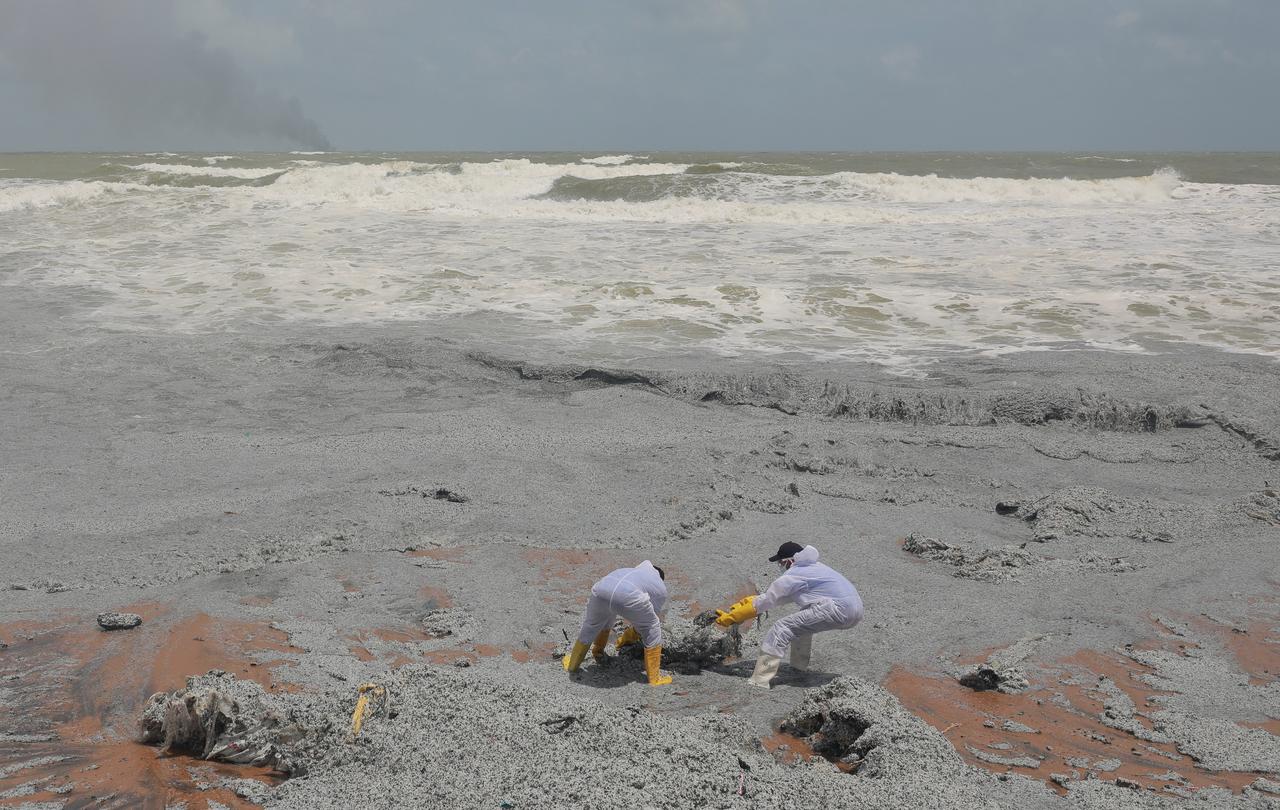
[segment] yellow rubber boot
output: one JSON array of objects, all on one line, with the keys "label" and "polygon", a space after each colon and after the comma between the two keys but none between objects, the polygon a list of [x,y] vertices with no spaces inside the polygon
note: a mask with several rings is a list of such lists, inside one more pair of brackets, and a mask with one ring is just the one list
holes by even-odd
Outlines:
[{"label": "yellow rubber boot", "polygon": [[625,646],[641,642],[641,637],[639,633],[634,627],[628,626],[617,638],[615,646],[619,650]]},{"label": "yellow rubber boot", "polygon": [[579,668],[583,660],[588,649],[588,645],[582,642],[575,642],[570,654],[563,657],[562,662],[565,670],[569,672],[576,672]]},{"label": "yellow rubber boot", "polygon": [[671,676],[662,674],[660,669],[662,646],[646,647],[644,653],[646,671],[650,686],[658,686],[670,684],[673,680]]},{"label": "yellow rubber boot", "polygon": [[594,659],[598,662],[606,660],[605,649],[609,639],[610,629],[606,627],[599,632],[591,647],[591,652]]}]

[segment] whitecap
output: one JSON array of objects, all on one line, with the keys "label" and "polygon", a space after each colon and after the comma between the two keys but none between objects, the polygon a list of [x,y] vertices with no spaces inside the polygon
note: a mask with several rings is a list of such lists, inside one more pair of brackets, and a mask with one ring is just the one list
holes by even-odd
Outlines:
[{"label": "whitecap", "polygon": [[646,159],[646,156],[637,156],[629,154],[622,154],[620,155],[606,155],[589,158],[582,158],[579,162],[583,164],[607,166],[625,164],[633,161]]}]

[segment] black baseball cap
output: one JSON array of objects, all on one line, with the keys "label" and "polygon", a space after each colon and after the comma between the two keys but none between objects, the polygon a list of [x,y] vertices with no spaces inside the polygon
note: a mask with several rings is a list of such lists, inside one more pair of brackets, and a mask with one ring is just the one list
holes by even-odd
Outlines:
[{"label": "black baseball cap", "polygon": [[769,562],[776,562],[793,557],[804,549],[804,547],[794,542],[789,541],[782,544],[775,555],[769,558]]}]

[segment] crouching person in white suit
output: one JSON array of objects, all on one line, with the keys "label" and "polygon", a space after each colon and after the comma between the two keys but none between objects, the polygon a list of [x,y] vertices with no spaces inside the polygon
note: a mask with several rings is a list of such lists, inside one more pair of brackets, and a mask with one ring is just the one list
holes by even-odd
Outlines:
[{"label": "crouching person in white suit", "polygon": [[663,570],[646,560],[634,567],[614,570],[593,586],[577,639],[570,653],[563,658],[563,669],[572,673],[579,669],[589,647],[597,661],[603,661],[611,627],[619,615],[631,625],[616,639],[616,647],[620,649],[628,644],[643,643],[645,668],[650,686],[670,685],[673,677],[660,671],[662,648],[662,632],[660,618],[668,597]]},{"label": "crouching person in white suit", "polygon": [[744,598],[725,611],[718,611],[717,625],[726,628],[745,622],[782,604],[795,603],[801,609],[774,622],[764,638],[754,671],[748,683],[768,689],[782,661],[790,653],[790,666],[803,670],[808,669],[811,655],[813,635],[818,632],[853,628],[863,619],[863,606],[857,590],[849,580],[828,566],[819,562],[819,551],[814,547],[786,541],[769,560],[778,563],[783,572],[763,594]]}]

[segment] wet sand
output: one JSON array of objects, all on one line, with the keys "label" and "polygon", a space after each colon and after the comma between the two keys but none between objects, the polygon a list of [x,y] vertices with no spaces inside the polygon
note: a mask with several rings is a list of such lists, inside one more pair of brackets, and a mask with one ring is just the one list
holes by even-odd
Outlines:
[{"label": "wet sand", "polygon": [[[1122,807],[1127,796],[1177,805],[1190,795],[1222,806],[1265,799],[1267,779],[1278,780],[1280,588],[1280,427],[1277,367],[1264,359],[1187,351],[1144,357],[1065,352],[948,363],[929,379],[890,378],[872,368],[682,360],[605,370],[575,366],[570,358],[498,357],[407,329],[283,329],[256,335],[112,334],[32,316],[52,304],[11,297],[0,305],[0,643],[0,687],[10,707],[0,738],[0,806],[76,802],[114,792],[118,806],[245,802],[228,778],[274,779],[252,770],[164,757],[131,742],[145,697],[214,667],[257,682],[286,704],[298,694],[330,707],[339,726],[360,682],[400,683],[404,717],[446,722],[415,702],[424,666],[445,672],[450,695],[484,717],[509,711],[485,696],[513,688],[532,706],[625,722],[652,722],[730,763],[709,778],[734,802],[740,776],[731,758],[758,751],[741,800],[763,801],[807,771],[824,800],[892,806],[908,787],[811,759],[804,740],[778,738],[778,724],[813,690],[843,675],[883,686],[926,725],[900,727],[931,747],[938,733],[975,772],[919,760],[920,784],[945,803],[986,796],[998,806],[1054,806],[1064,792],[1081,806]],[[576,628],[591,582],[615,566],[650,558],[669,572],[673,615],[689,618],[770,582],[769,553],[788,539],[810,542],[858,585],[868,609],[862,626],[815,641],[813,672],[784,670],[770,692],[744,687],[761,631],[748,631],[744,657],[652,691],[629,662],[566,676],[555,657]],[[955,680],[971,665],[1026,639],[1037,639],[1021,667],[1029,686],[1016,694],[970,691]],[[325,772],[246,796],[291,807],[341,805],[345,764],[334,744]],[[588,786],[622,754],[573,748],[559,754],[582,779],[582,806],[601,798]],[[518,772],[452,798],[472,807],[521,797]],[[105,609],[141,613],[141,628],[105,633],[93,621]],[[371,724],[369,745],[415,746],[414,732]],[[707,715],[744,723],[741,740],[703,732]],[[434,801],[425,783],[398,787],[407,801]],[[657,748],[627,768],[669,765]],[[652,743],[642,734],[626,742],[637,757]],[[555,745],[588,745],[566,731]]]},{"label": "wet sand", "polygon": [[291,651],[285,634],[266,625],[198,613],[184,616],[179,606],[143,602],[122,607],[143,617],[144,625],[133,630],[103,631],[96,626],[94,614],[72,609],[49,621],[9,623],[0,628],[8,685],[4,745],[0,747],[0,807],[35,802],[71,801],[73,806],[164,808],[183,801],[200,808],[212,800],[231,807],[251,806],[218,783],[226,778],[250,778],[277,785],[283,778],[260,768],[205,762],[185,756],[158,756],[155,748],[137,743],[137,721],[146,698],[154,692],[181,688],[190,674],[216,668],[259,683],[270,690],[297,688],[276,682],[272,671],[283,663],[277,656]]},{"label": "wet sand", "polygon": [[[1158,670],[1127,657],[1123,646],[1118,650],[1081,650],[1061,660],[1033,663],[1038,676],[1028,691],[1018,694],[970,690],[945,673],[926,674],[903,668],[892,671],[884,683],[904,705],[944,733],[969,764],[1001,772],[1010,771],[1048,781],[1067,793],[1054,779],[1055,774],[1064,782],[1088,777],[1113,781],[1120,779],[1143,788],[1191,792],[1214,785],[1238,793],[1257,780],[1257,773],[1205,768],[1192,757],[1180,754],[1175,742],[1150,739],[1156,727],[1149,715],[1159,710],[1161,701],[1177,691],[1153,688],[1152,680],[1158,683]],[[1191,617],[1214,640],[1227,643],[1240,671],[1249,675],[1249,684],[1265,688],[1280,680],[1280,673],[1269,672],[1280,660],[1280,637],[1270,638],[1270,627],[1280,626],[1279,612],[1272,620],[1253,623],[1252,632],[1240,632]],[[1138,642],[1141,649],[1162,649],[1185,658],[1204,651],[1195,643],[1167,632]],[[1136,709],[1134,721],[1146,734],[1116,727],[1117,713],[1107,703],[1117,689]],[[1010,764],[1033,759],[1034,764]],[[1261,717],[1269,710],[1258,706]]]}]

